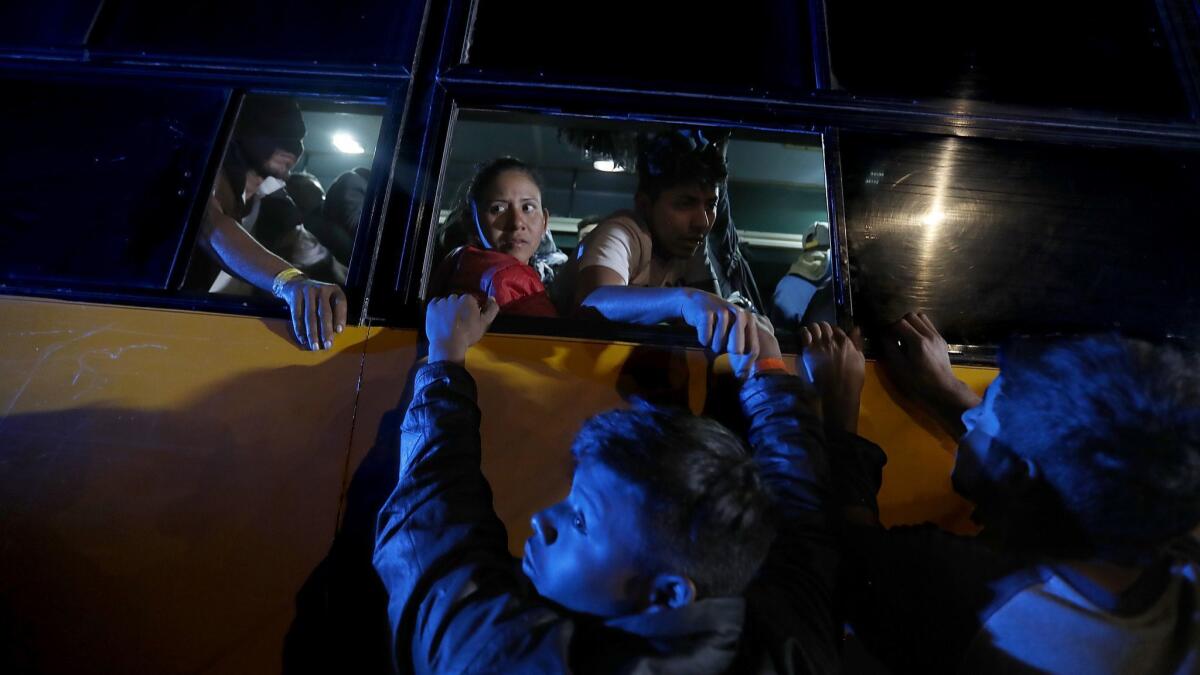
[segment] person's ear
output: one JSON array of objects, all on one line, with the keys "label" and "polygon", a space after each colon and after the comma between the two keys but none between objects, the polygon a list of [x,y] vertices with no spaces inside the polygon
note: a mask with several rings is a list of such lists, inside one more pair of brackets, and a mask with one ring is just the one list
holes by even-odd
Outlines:
[{"label": "person's ear", "polygon": [[1032,459],[1020,456],[1004,445],[994,441],[988,451],[993,464],[992,476],[994,480],[1003,485],[1011,492],[1024,493],[1042,480],[1042,473],[1037,463]]},{"label": "person's ear", "polygon": [[651,584],[649,602],[646,612],[654,612],[683,607],[695,602],[696,590],[694,583],[687,576],[669,573],[663,573],[655,576]]}]

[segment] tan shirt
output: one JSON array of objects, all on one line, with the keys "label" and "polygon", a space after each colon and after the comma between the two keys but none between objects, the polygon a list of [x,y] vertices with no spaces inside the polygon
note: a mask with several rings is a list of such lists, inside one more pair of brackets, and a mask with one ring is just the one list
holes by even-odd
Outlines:
[{"label": "tan shirt", "polygon": [[627,286],[652,287],[671,287],[685,285],[711,291],[715,289],[715,280],[702,247],[689,259],[667,258],[652,255],[653,241],[647,224],[633,211],[619,211],[605,218],[580,243],[580,250],[577,254],[578,266],[580,270],[597,265],[605,267],[617,273]]}]

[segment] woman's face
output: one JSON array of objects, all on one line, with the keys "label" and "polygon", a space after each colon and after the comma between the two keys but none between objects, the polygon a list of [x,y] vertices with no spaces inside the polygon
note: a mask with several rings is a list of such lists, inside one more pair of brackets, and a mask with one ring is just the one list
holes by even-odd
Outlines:
[{"label": "woman's face", "polygon": [[530,177],[521,170],[511,169],[499,174],[480,194],[476,205],[480,227],[492,248],[500,252],[510,254],[526,265],[536,251],[546,230],[549,214],[542,206],[540,190]]}]

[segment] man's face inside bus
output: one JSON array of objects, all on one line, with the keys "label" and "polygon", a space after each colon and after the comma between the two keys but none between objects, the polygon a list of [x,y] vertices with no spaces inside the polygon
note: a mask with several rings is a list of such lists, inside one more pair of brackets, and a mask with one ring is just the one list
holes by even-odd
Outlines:
[{"label": "man's face inside bus", "polygon": [[644,568],[645,552],[651,546],[644,524],[643,507],[646,500],[642,489],[626,480],[599,461],[586,459],[577,465],[570,494],[562,501],[534,515],[532,522],[534,533],[526,542],[522,568],[541,595],[573,611],[605,617],[615,617],[642,611],[650,602],[651,586]]},{"label": "man's face inside bus", "polygon": [[644,193],[639,193],[634,200],[638,210],[648,223],[654,240],[654,250],[656,254],[662,251],[666,257],[689,259],[702,244],[715,223],[719,193],[718,186],[699,183],[684,183],[663,190],[655,199]]},{"label": "man's face inside bus", "polygon": [[270,156],[261,164],[258,172],[265,177],[268,176],[283,180],[287,179],[297,163],[299,156],[288,150],[280,148],[275,148]]},{"label": "man's face inside bus", "polygon": [[271,137],[252,137],[248,140],[251,156],[255,160],[251,168],[263,178],[272,177],[282,180],[287,180],[303,152],[303,144],[301,138]]}]

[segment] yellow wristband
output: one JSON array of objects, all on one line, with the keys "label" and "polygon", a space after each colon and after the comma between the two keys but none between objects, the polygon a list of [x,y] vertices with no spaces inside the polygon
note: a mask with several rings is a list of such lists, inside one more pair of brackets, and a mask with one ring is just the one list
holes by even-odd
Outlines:
[{"label": "yellow wristband", "polygon": [[751,376],[766,371],[780,371],[785,373],[789,372],[785,362],[782,358],[772,357],[760,359],[754,362],[751,368]]},{"label": "yellow wristband", "polygon": [[291,267],[282,271],[274,278],[271,289],[272,295],[283,300],[282,294],[285,286],[293,280],[304,275],[301,271],[293,267]]}]

